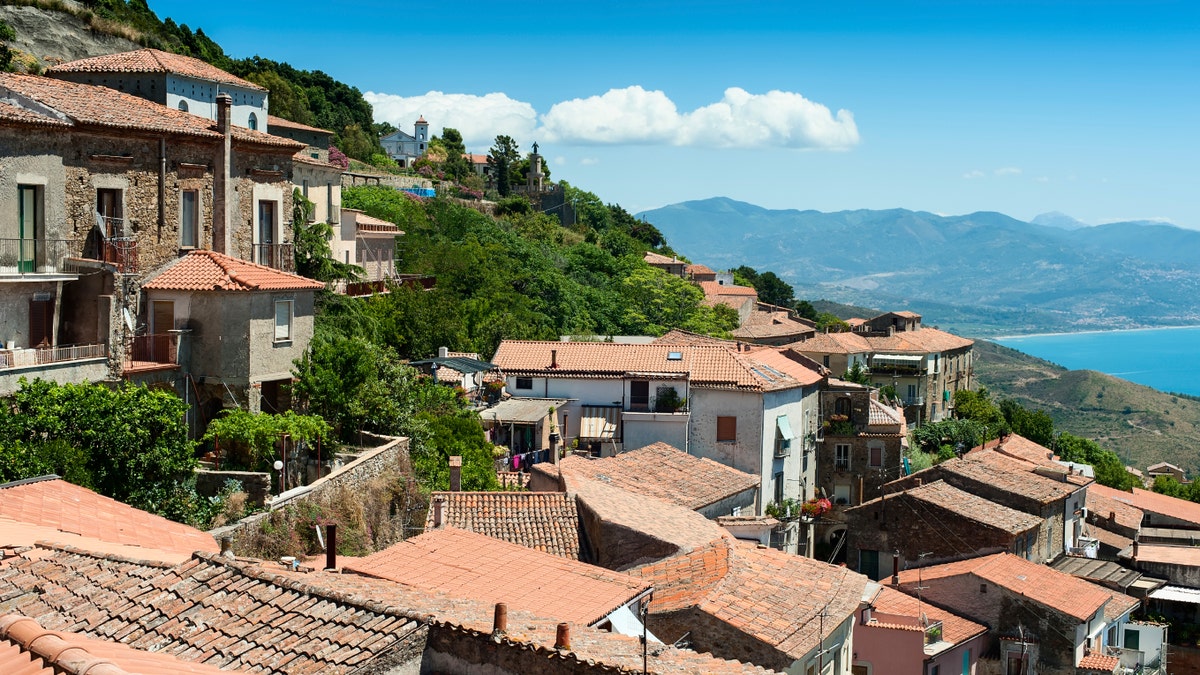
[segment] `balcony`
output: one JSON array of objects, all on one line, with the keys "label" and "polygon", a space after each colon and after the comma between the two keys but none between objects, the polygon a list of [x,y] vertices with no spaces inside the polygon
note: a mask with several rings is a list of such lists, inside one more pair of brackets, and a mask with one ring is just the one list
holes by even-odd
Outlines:
[{"label": "balcony", "polygon": [[75,253],[76,241],[63,239],[0,239],[0,276],[17,275],[53,275],[70,274],[65,267],[65,260]]},{"label": "balcony", "polygon": [[73,345],[50,347],[39,347],[23,349],[0,349],[0,370],[37,366],[95,359],[102,359],[107,357],[107,346],[103,343],[97,344]]},{"label": "balcony", "polygon": [[124,367],[125,374],[177,367],[178,360],[178,342],[179,336],[175,334],[147,334],[133,337],[127,345]]},{"label": "balcony", "polygon": [[253,262],[286,272],[294,274],[295,268],[294,248],[292,243],[282,243],[280,244],[256,244],[252,246]]},{"label": "balcony", "polygon": [[119,272],[126,273],[136,273],[138,269],[138,261],[137,240],[132,237],[105,237],[101,243],[101,260],[116,267]]}]

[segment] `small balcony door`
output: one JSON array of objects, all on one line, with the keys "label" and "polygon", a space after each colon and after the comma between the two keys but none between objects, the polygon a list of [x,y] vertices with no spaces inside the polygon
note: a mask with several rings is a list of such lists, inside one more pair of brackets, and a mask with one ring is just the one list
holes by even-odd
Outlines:
[{"label": "small balcony door", "polygon": [[96,209],[104,235],[108,239],[124,236],[124,228],[122,207],[121,190],[115,189],[97,189],[97,205]]},{"label": "small balcony door", "polygon": [[19,209],[17,251],[17,265],[19,273],[31,273],[36,270],[37,248],[38,241],[41,237],[40,226],[40,206],[38,198],[38,190],[36,186],[18,185]]},{"label": "small balcony door", "polygon": [[630,382],[630,411],[649,411],[649,382],[642,380],[634,380]]},{"label": "small balcony door", "polygon": [[256,263],[275,267],[275,259],[276,202],[263,200],[258,202],[258,254]]}]

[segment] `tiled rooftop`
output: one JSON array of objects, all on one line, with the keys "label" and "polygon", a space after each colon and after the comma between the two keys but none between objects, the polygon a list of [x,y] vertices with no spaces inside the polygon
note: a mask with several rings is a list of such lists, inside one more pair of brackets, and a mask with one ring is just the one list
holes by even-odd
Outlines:
[{"label": "tiled rooftop", "polygon": [[1126,588],[1143,576],[1141,573],[1111,561],[1071,556],[1064,556],[1052,565],[1054,569],[1089,581],[1101,585],[1115,585],[1120,588]]},{"label": "tiled rooftop", "polygon": [[808,324],[794,319],[785,311],[769,311],[753,310],[742,325],[731,333],[735,338],[748,339],[763,339],[799,335],[810,332],[815,332],[814,328]]},{"label": "tiled rooftop", "polygon": [[919,617],[923,612],[931,622],[939,621],[943,623],[942,640],[952,644],[958,644],[987,631],[986,627],[951,612],[929,604],[918,602],[917,598],[887,586],[881,586],[879,592],[871,603],[874,609],[889,614],[904,616]]},{"label": "tiled rooftop", "polygon": [[897,499],[911,498],[940,507],[972,521],[1017,535],[1030,531],[1042,524],[1042,519],[996,503],[959,489],[943,481],[935,481],[906,491],[903,495],[896,495]]},{"label": "tiled rooftop", "polygon": [[969,481],[991,486],[1046,504],[1068,497],[1081,487],[1077,483],[1061,481],[1034,473],[1035,465],[1000,454],[992,450],[977,450],[939,464],[935,468],[944,475],[950,474]]},{"label": "tiled rooftop", "polygon": [[906,426],[906,422],[902,410],[887,405],[873,398],[870,401],[868,415],[868,426],[875,427],[900,427],[902,432]]},{"label": "tiled rooftop", "polygon": [[819,333],[791,345],[799,351],[809,353],[834,354],[881,353],[921,354],[938,353],[973,346],[973,340],[957,336],[934,328],[923,327],[914,331],[902,331],[889,336],[866,335],[854,332],[832,333]]},{"label": "tiled rooftop", "polygon": [[[50,548],[39,548],[0,562],[0,613],[15,612],[36,617],[50,630],[75,630],[94,638],[108,639],[192,662],[280,675],[353,672],[388,654],[422,650],[424,643],[422,624],[429,623],[464,639],[491,631],[494,606],[481,602],[415,592],[393,582],[348,574],[286,571],[276,563],[228,560],[205,554],[174,568]],[[637,639],[581,626],[572,626],[572,652],[564,654],[553,651],[557,622],[510,608],[508,637],[491,641],[504,650],[534,650],[548,659],[598,663],[632,672],[641,672],[641,648]],[[654,673],[768,673],[764,669],[669,647],[650,651],[649,666]]]},{"label": "tiled rooftop", "polygon": [[[196,137],[218,142],[223,138],[213,121],[106,87],[81,84],[52,78],[2,73],[0,77],[0,99],[8,99],[0,109],[0,119],[27,123],[77,126],[96,126],[120,130],[148,131]],[[303,143],[234,125],[232,131],[234,141],[275,147],[290,154],[304,147]],[[23,99],[35,101],[33,106],[26,104]],[[31,115],[39,117],[42,121],[32,120]],[[12,109],[19,105],[19,113]]]},{"label": "tiled rooftop", "polygon": [[644,262],[653,265],[678,264],[687,264],[675,257],[665,256],[648,250],[643,257]]},{"label": "tiled rooftop", "polygon": [[222,670],[214,666],[188,662],[166,654],[135,649],[116,642],[88,638],[75,633],[45,630],[33,619],[15,614],[0,615],[0,673],[7,675],[53,675],[57,673],[98,675],[220,675],[235,672],[249,672]]},{"label": "tiled rooftop", "polygon": [[1086,621],[1111,598],[1109,591],[1086,581],[1008,553],[1001,553],[957,562],[901,571],[900,578],[901,588],[907,592],[913,591],[920,578],[925,585],[939,579],[965,575],[972,575],[1082,621]]},{"label": "tiled rooftop", "polygon": [[1029,462],[1038,465],[1061,469],[1063,467],[1055,462],[1051,450],[1017,434],[1010,434],[997,441],[996,450],[1002,454]]},{"label": "tiled rooftop", "polygon": [[[60,479],[47,479],[18,482],[0,485],[0,529],[9,535],[0,545],[32,544],[37,540],[17,541],[24,529],[26,537],[55,538],[50,530],[80,537],[79,545],[88,539],[128,547],[147,549],[145,556],[159,559],[165,551],[168,559],[181,560],[198,551],[217,552],[219,548],[213,537],[192,527],[137,509]],[[3,523],[1,519],[11,519],[11,523]]]},{"label": "tiled rooftop", "polygon": [[1200,504],[1138,488],[1134,488],[1131,493],[1122,493],[1120,497],[1114,496],[1115,499],[1124,500],[1128,497],[1128,503],[1144,512],[1158,514],[1174,518],[1200,527]]},{"label": "tiled rooftop", "polygon": [[[555,492],[433,492],[430,500],[443,500],[444,525],[481,534],[539,551],[575,560],[580,557],[579,520],[574,496]],[[425,526],[427,530],[433,528],[434,509],[430,507]]]},{"label": "tiled rooftop", "polygon": [[1115,656],[1109,656],[1099,652],[1094,652],[1083,657],[1080,661],[1077,667],[1077,671],[1083,672],[1106,673],[1114,673],[1120,663],[1120,658]]},{"label": "tiled rooftop", "polygon": [[418,618],[381,603],[331,594],[319,596],[298,582],[209,554],[201,554],[174,568],[114,557],[98,557],[82,552],[38,548],[0,563],[0,610],[37,618],[46,629],[72,631],[223,668],[297,674],[337,672],[353,668],[398,645],[421,626]]},{"label": "tiled rooftop", "polygon": [[303,277],[208,250],[193,250],[171,262],[166,269],[153,276],[142,288],[152,290],[201,291],[261,291],[284,290],[318,290],[325,287],[322,283]]},{"label": "tiled rooftop", "polygon": [[757,487],[759,478],[708,459],[690,455],[665,443],[660,442],[603,459],[593,459],[571,456],[561,460],[559,467],[562,472],[606,483],[630,492],[663,499],[696,510]]},{"label": "tiled rooftop", "polygon": [[595,624],[648,589],[648,585],[626,575],[471,532],[448,527],[427,532],[361,559],[345,559],[344,570],[389,580],[420,591],[492,603],[505,602],[510,607],[546,617],[588,625]]},{"label": "tiled rooftop", "polygon": [[1134,560],[1138,562],[1157,563],[1189,567],[1200,567],[1200,547],[1151,544],[1139,543]]},{"label": "tiled rooftop", "polygon": [[[629,373],[681,375],[690,374],[691,386],[761,391],[783,389],[813,384],[821,380],[820,374],[785,356],[779,350],[766,348],[738,351],[736,344],[646,344],[504,340],[492,360],[506,375],[531,374],[562,377],[622,377]],[[668,358],[673,353],[678,353],[681,359]],[[557,365],[551,368],[552,357]]]},{"label": "tiled rooftop", "polygon": [[1130,503],[1131,494],[1098,483],[1089,486],[1086,500],[1088,511],[1098,519],[1108,519],[1111,515],[1115,515],[1116,525],[1136,531],[1141,525],[1144,515],[1142,511]]},{"label": "tiled rooftop", "polygon": [[47,69],[46,73],[50,75],[62,73],[168,73],[266,92],[265,88],[224,71],[199,59],[150,48],[100,56],[67,62]]},{"label": "tiled rooftop", "polygon": [[728,296],[757,297],[757,292],[754,288],[745,286],[725,284],[721,284],[716,281],[702,281],[697,283],[706,296],[710,298]]},{"label": "tiled rooftop", "polygon": [[292,121],[273,115],[268,115],[267,119],[268,125],[268,129],[276,127],[280,127],[294,130],[318,133],[332,135],[332,131]]}]

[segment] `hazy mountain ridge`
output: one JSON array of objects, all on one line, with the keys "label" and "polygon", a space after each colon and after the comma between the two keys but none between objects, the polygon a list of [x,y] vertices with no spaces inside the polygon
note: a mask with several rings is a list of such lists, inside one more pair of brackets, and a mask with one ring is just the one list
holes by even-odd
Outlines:
[{"label": "hazy mountain ridge", "polygon": [[1066,229],[1060,226],[1031,224],[993,211],[951,216],[902,209],[846,211],[831,213],[808,210],[770,210],[722,197],[677,204],[638,214],[657,226],[681,253],[714,267],[748,266],[772,270],[797,287],[798,295],[873,306],[904,306],[936,316],[944,324],[968,332],[1112,328],[1145,325],[1173,325],[1200,322],[1200,262],[1189,259],[1200,247],[1200,233],[1160,223],[1130,222]]}]

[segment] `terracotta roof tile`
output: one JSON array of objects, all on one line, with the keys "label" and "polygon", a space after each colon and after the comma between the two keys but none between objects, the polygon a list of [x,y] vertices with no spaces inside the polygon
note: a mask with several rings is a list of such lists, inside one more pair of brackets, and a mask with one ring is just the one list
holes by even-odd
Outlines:
[{"label": "terracotta roof tile", "polygon": [[956,645],[987,631],[986,627],[954,613],[926,603],[920,603],[915,597],[886,586],[881,586],[880,591],[871,603],[876,610],[889,614],[904,616],[919,617],[923,612],[930,621],[941,621],[943,625],[942,640]]},{"label": "terracotta roof tile", "polygon": [[685,269],[689,274],[715,274],[715,271],[711,268],[702,264],[688,264]]},{"label": "terracotta roof tile", "polygon": [[0,615],[0,671],[9,675],[53,675],[57,672],[77,673],[86,663],[90,673],[97,675],[216,675],[233,672],[249,672],[223,670],[215,666],[188,662],[169,655],[136,649],[114,642],[84,637],[76,633],[46,630],[34,619],[14,614]]},{"label": "terracotta roof tile", "polygon": [[168,73],[266,92],[265,88],[231,74],[196,58],[147,48],[133,51],[104,55],[67,62],[47,69],[46,73],[51,75],[63,73]]},{"label": "terracotta roof tile", "polygon": [[888,427],[895,426],[905,427],[906,423],[902,410],[885,404],[874,398],[869,399],[868,422],[868,426],[874,427],[879,426],[884,426]]},{"label": "terracotta roof tile", "polygon": [[1000,454],[992,450],[974,450],[961,457],[952,459],[937,465],[934,469],[952,484],[962,481],[990,486],[1045,504],[1068,497],[1078,491],[1081,485],[1068,481],[1062,481],[1034,473],[1036,465]]},{"label": "terracotta roof tile", "polygon": [[804,334],[815,333],[815,329],[808,324],[794,319],[785,311],[769,311],[753,310],[741,326],[730,333],[736,338],[751,339],[760,339],[781,337],[785,339],[790,336],[799,336]]},{"label": "terracotta roof tile", "polygon": [[[1106,589],[1073,576],[1008,553],[1001,553],[992,555],[956,562],[902,571],[899,578],[902,590],[915,592],[914,587],[919,582],[928,585],[941,579],[970,574],[1081,621],[1089,620],[1112,596]],[[928,596],[934,598],[936,590]]]},{"label": "terracotta roof tile", "polygon": [[[195,551],[217,552],[219,548],[212,536],[186,525],[132,507],[60,479],[0,484],[0,517],[39,528],[45,528],[102,542],[188,556]],[[40,529],[34,529],[38,536],[46,533]],[[9,539],[5,544],[18,543]],[[155,557],[153,552],[146,556]]]},{"label": "terracotta roof tile", "polygon": [[[822,375],[772,348],[761,348],[738,352],[735,344],[639,344],[596,342],[569,342],[504,340],[491,361],[508,375],[527,374],[562,377],[622,377],[629,373],[689,375],[692,387],[697,387],[767,391],[814,384],[822,380]],[[669,358],[673,352],[679,354],[679,359]],[[551,369],[552,357],[557,365]]]},{"label": "terracotta roof tile", "polygon": [[795,350],[807,353],[830,354],[846,354],[882,352],[891,353],[909,353],[918,354],[939,353],[972,346],[974,341],[933,328],[924,327],[918,330],[898,332],[891,336],[879,336],[853,332],[835,333],[819,333],[791,345]]},{"label": "terracotta roof tile", "polygon": [[671,257],[648,251],[642,256],[645,263],[653,265],[679,264],[686,265],[684,261],[680,260],[676,257]]},{"label": "terracotta roof tile", "polygon": [[1038,465],[1060,469],[1064,467],[1053,460],[1054,456],[1051,450],[1017,434],[1011,434],[999,440],[994,448],[1000,453]]},{"label": "terracotta roof tile", "polygon": [[650,586],[629,576],[468,531],[449,527],[433,530],[361,559],[346,560],[343,568],[357,573],[389,580],[422,591],[495,603],[504,602],[510,607],[550,618],[592,625],[635,598]]},{"label": "terracotta roof tile", "polygon": [[[574,456],[567,457],[560,462],[559,469],[564,473],[603,482],[630,492],[658,498],[695,510],[758,487],[759,478],[708,459],[690,455],[665,443],[660,442],[603,459],[592,459]],[[553,465],[539,465],[551,470]]]},{"label": "terracotta roof tile", "polygon": [[208,250],[194,250],[175,260],[144,284],[143,288],[153,290],[207,291],[319,290],[325,287],[320,282]]},{"label": "terracotta roof tile", "polygon": [[275,127],[279,127],[302,131],[333,135],[332,131],[292,121],[273,115],[267,115],[268,129]]},{"label": "terracotta roof tile", "polygon": [[757,297],[757,292],[754,288],[745,286],[726,284],[722,284],[716,281],[702,281],[697,283],[700,288],[704,292],[706,297],[731,296],[736,296]]},{"label": "terracotta roof tile", "polygon": [[[1043,522],[1041,518],[1004,506],[959,489],[939,479],[885,498],[890,505],[898,501],[915,500],[939,507],[958,515],[965,519],[1015,535],[1021,534],[1037,528]],[[875,504],[880,500],[876,499],[866,503]]]},{"label": "terracotta roof tile", "polygon": [[1200,526],[1200,504],[1134,487],[1131,493],[1124,493],[1119,497],[1113,497],[1122,501],[1128,498],[1128,503],[1144,512],[1162,515]]},{"label": "terracotta roof tile", "polygon": [[[433,492],[430,500],[442,500],[444,524],[450,527],[471,531],[539,551],[578,561],[580,554],[579,518],[574,497],[565,493],[547,492]],[[431,507],[426,520],[425,529],[433,529],[434,511]]]},{"label": "terracotta roof tile", "polygon": [[1137,553],[1133,560],[1137,562],[1159,563],[1163,564],[1195,568],[1200,566],[1200,547],[1171,545],[1149,544],[1139,542]]},{"label": "terracotta roof tile", "polygon": [[1141,526],[1144,516],[1144,512],[1131,504],[1131,493],[1112,488],[1098,483],[1089,486],[1086,503],[1090,515],[1099,520],[1105,520],[1114,515],[1116,526],[1126,529],[1131,534],[1135,533]]},{"label": "terracotta roof tile", "polygon": [[1108,656],[1098,652],[1094,652],[1083,657],[1076,668],[1080,671],[1090,671],[1107,673],[1111,673],[1115,672],[1120,663],[1120,659],[1115,656]]},{"label": "terracotta roof tile", "polygon": [[[182,135],[220,141],[222,137],[213,121],[106,87],[89,85],[51,78],[2,73],[0,77],[0,98],[8,99],[7,107],[20,106],[26,113],[9,113],[6,118],[15,121],[59,125],[70,122],[75,126],[96,126],[118,130],[147,131]],[[235,141],[276,147],[292,152],[305,147],[302,143],[234,125],[231,132]],[[19,99],[27,99],[36,103],[32,108]],[[36,115],[46,121],[29,120],[29,115]]]},{"label": "terracotta roof tile", "polygon": [[807,354],[857,354],[868,353],[872,351],[872,347],[862,335],[850,332],[836,333],[823,333],[819,332],[788,345],[788,346],[799,352]]}]

